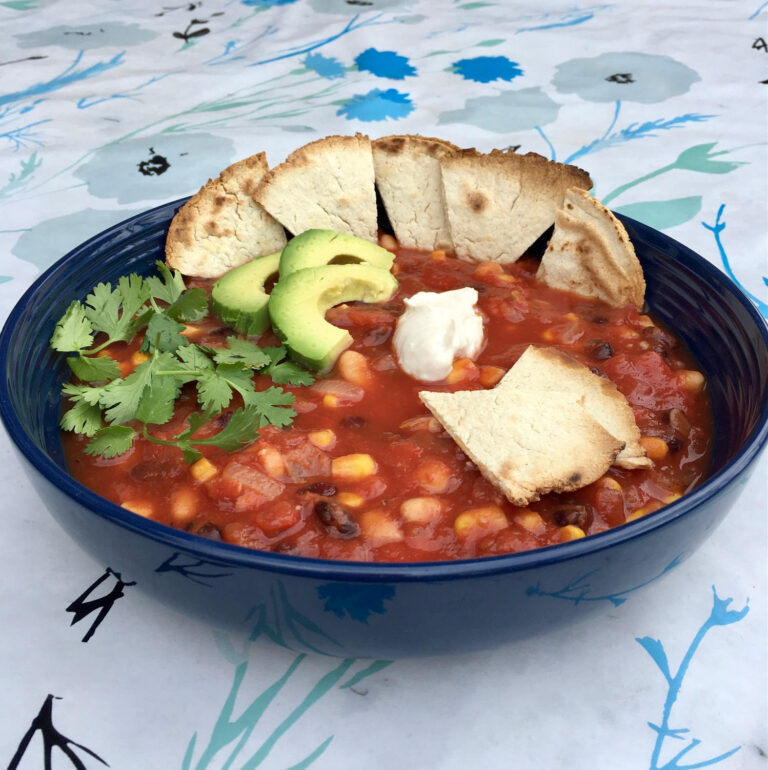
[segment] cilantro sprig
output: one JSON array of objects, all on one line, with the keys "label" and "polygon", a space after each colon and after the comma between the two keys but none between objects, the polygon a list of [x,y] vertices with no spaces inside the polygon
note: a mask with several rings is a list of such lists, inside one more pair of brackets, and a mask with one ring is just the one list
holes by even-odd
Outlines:
[{"label": "cilantro sprig", "polygon": [[[144,278],[134,274],[120,278],[114,288],[108,283],[99,283],[83,301],[74,300],[56,325],[49,344],[56,351],[69,354],[67,361],[75,379],[62,387],[70,405],[61,418],[60,428],[90,437],[85,452],[110,458],[128,452],[138,434],[158,444],[176,446],[190,463],[203,456],[196,446],[216,446],[232,452],[254,441],[265,424],[286,427],[294,421],[293,394],[276,386],[257,391],[253,374],[268,375],[276,385],[307,385],[313,382],[312,374],[286,359],[287,352],[283,346],[262,348],[248,340],[229,336],[226,347],[214,348],[194,344],[184,335],[185,323],[201,320],[208,312],[207,296],[201,288],[186,289],[181,275],[158,262],[158,275]],[[190,415],[185,429],[169,440],[151,435],[149,425],[164,425],[173,418],[175,404],[184,386],[194,382],[201,411]],[[140,350],[148,357],[124,377],[116,360],[99,354],[114,342],[131,342],[138,334],[143,334]],[[212,435],[196,436],[205,425],[230,407],[237,394],[244,405],[228,414],[225,426]]]}]

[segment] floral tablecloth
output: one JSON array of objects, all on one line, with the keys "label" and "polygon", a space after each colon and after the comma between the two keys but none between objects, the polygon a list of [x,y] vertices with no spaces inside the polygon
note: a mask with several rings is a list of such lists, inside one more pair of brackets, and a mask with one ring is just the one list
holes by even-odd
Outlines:
[{"label": "floral tablecloth", "polygon": [[[741,285],[766,315],[768,3],[757,0],[583,3],[486,0],[166,0],[162,3],[85,0],[0,0],[0,307],[3,317],[38,274],[79,242],[124,218],[190,193],[233,161],[264,149],[273,165],[299,145],[329,133],[422,133],[484,150],[514,146],[586,168],[596,182],[596,194],[612,208],[654,226],[704,255]],[[764,457],[731,515],[696,554],[644,591],[606,597],[590,595],[588,581],[550,594],[552,602],[602,601],[607,608],[592,624],[479,654],[427,660],[345,661],[291,652],[262,637],[240,638],[164,609],[79,550],[42,509],[4,434],[0,438],[3,517],[0,545],[0,762],[11,768],[242,769],[335,768],[765,768],[768,751],[766,628],[766,461]]]}]

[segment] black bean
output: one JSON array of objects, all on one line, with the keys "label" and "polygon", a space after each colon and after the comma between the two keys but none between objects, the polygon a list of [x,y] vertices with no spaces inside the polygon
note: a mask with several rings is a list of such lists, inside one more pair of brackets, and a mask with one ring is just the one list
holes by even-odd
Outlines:
[{"label": "black bean", "polygon": [[297,494],[304,494],[308,493],[315,494],[326,497],[330,497],[336,495],[337,489],[331,482],[314,482],[297,490]]},{"label": "black bean", "polygon": [[590,371],[594,374],[600,377],[606,377],[605,373],[603,371],[596,367],[589,367]]},{"label": "black bean", "polygon": [[366,419],[360,416],[354,415],[348,415],[340,420],[340,426],[344,428],[351,429],[359,429],[363,427],[366,423]]},{"label": "black bean", "polygon": [[643,328],[641,333],[643,337],[649,344],[651,350],[665,356],[676,347],[677,342],[674,336],[668,332],[656,326],[648,326]]},{"label": "black bean", "polygon": [[553,516],[555,523],[559,526],[575,525],[586,533],[593,520],[593,511],[589,505],[572,504],[562,506],[553,512]]},{"label": "black bean", "polygon": [[319,500],[314,507],[314,512],[325,527],[329,533],[345,539],[349,539],[357,536],[360,531],[359,525],[353,520],[345,509],[340,505],[331,501]]},{"label": "black bean", "polygon": [[608,319],[606,317],[602,316],[596,316],[591,319],[593,324],[603,325],[608,323]]},{"label": "black bean", "polygon": [[591,350],[593,357],[599,360],[605,360],[613,357],[614,353],[613,349],[609,342],[601,340],[595,340]]}]

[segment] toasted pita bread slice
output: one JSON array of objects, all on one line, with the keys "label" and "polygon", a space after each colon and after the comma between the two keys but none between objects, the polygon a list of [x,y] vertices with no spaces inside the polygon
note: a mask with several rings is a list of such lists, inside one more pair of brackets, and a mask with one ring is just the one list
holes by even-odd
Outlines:
[{"label": "toasted pita bread slice", "polygon": [[459,258],[471,261],[515,262],[552,224],[556,213],[562,206],[566,189],[573,187],[589,189],[592,183],[587,173],[575,167],[552,162],[534,153],[519,155],[513,152],[494,150],[486,155],[473,150],[465,150],[440,159],[446,209],[455,253]]},{"label": "toasted pita bread slice", "polygon": [[451,251],[453,247],[446,215],[440,167],[440,158],[458,151],[458,147],[443,140],[413,135],[394,135],[373,140],[373,154],[376,185],[398,242],[404,247],[431,250],[441,249]]},{"label": "toasted pita bread slice", "polygon": [[167,265],[186,275],[208,278],[219,277],[229,270],[254,258],[281,250],[287,241],[284,229],[252,197],[268,166],[264,152],[235,163],[222,171],[218,178],[208,181],[174,216],[167,235],[165,251]]},{"label": "toasted pita bread slice", "polygon": [[373,156],[369,137],[359,134],[353,136],[329,136],[303,146],[289,155],[284,162],[266,174],[255,194],[256,200],[294,235],[309,229],[327,229],[360,237],[376,242],[378,233],[377,212],[374,182]]},{"label": "toasted pita bread slice", "polygon": [[597,422],[584,407],[580,399],[570,393],[546,392],[534,400],[527,391],[499,387],[485,391],[463,391],[452,393],[420,392],[420,398],[486,478],[516,506],[525,506],[547,493],[571,491],[593,483],[606,472],[623,445]]},{"label": "toasted pita bread slice", "polygon": [[552,392],[568,393],[582,400],[585,408],[607,431],[625,445],[613,464],[619,467],[630,469],[651,467],[652,463],[640,442],[641,435],[632,409],[624,396],[609,379],[594,374],[589,368],[570,356],[554,348],[529,346],[496,387],[528,393],[534,401],[540,394]]},{"label": "toasted pita bread slice", "polygon": [[631,304],[640,309],[644,304],[645,282],[641,267],[625,229],[619,220],[602,204],[583,190],[570,188],[566,193],[563,209],[557,212],[554,231],[537,272],[537,279],[552,287],[599,299],[613,306]]}]

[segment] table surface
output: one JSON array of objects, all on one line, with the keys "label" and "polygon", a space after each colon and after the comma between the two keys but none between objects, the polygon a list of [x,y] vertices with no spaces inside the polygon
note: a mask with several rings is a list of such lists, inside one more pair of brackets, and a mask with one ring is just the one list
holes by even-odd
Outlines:
[{"label": "table surface", "polygon": [[[392,0],[134,0],[0,0],[0,311],[3,317],[41,271],[84,239],[138,212],[196,191],[205,180],[239,158],[264,150],[273,165],[306,141],[332,133],[419,133],[486,150],[514,146],[585,167],[596,181],[596,194],[612,208],[661,229],[729,273],[767,315],[766,292],[766,94],[768,90],[768,3],[755,0],[598,3]],[[595,623],[480,654],[373,664],[297,654],[260,639],[249,642],[163,608],[128,586],[86,642],[94,615],[77,620],[65,608],[96,584],[113,589],[115,580],[62,532],[37,500],[4,433],[0,437],[0,480],[5,498],[0,555],[0,763],[21,768],[44,768],[47,737],[55,768],[338,768],[765,768],[768,749],[766,630],[766,458],[762,459],[733,512],[699,551],[650,588],[608,605]],[[728,625],[709,623],[717,597],[731,601]]]}]

